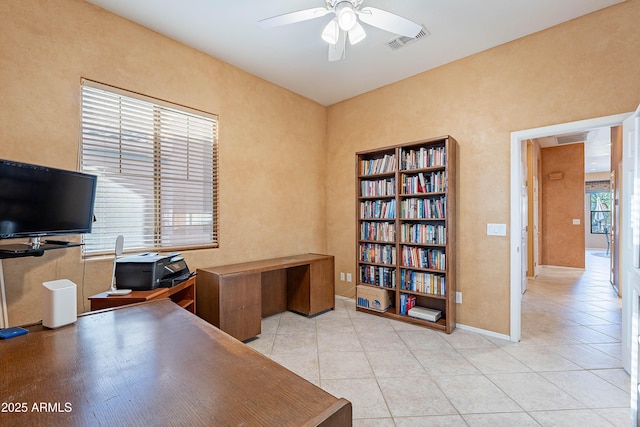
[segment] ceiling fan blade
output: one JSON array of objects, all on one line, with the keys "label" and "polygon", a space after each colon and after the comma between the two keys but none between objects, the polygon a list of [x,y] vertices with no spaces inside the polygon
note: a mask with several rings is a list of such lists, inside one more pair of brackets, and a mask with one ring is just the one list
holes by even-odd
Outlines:
[{"label": "ceiling fan blade", "polygon": [[383,10],[371,7],[365,7],[357,12],[361,21],[378,28],[400,35],[414,38],[419,34],[422,29],[422,26],[410,20]]},{"label": "ceiling fan blade", "polygon": [[356,23],[352,29],[348,31],[348,35],[349,41],[351,45],[354,45],[358,43],[366,38],[366,33],[364,29],[360,23],[356,22]]},{"label": "ceiling fan blade", "polygon": [[328,60],[332,62],[341,60],[345,58],[346,35],[346,31],[340,30],[340,32],[337,43],[332,45],[332,44],[329,45]]},{"label": "ceiling fan blade", "polygon": [[337,22],[337,17],[331,20],[323,30],[321,37],[324,41],[331,45],[335,45],[339,38],[340,30],[339,26]]},{"label": "ceiling fan blade", "polygon": [[305,21],[321,17],[333,12],[333,10],[322,7],[312,8],[284,14],[260,20],[258,23],[262,28],[270,28]]}]

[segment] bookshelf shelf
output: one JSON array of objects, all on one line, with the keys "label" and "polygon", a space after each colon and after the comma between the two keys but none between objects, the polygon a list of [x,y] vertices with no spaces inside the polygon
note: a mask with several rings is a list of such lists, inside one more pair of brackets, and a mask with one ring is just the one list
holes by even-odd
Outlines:
[{"label": "bookshelf shelf", "polygon": [[400,244],[404,246],[410,246],[427,247],[442,248],[446,248],[446,244],[427,243],[411,242],[405,241],[401,241]]},{"label": "bookshelf shelf", "polygon": [[399,195],[403,198],[424,197],[425,197],[443,196],[447,194],[444,192],[419,192],[415,193],[402,193]]},{"label": "bookshelf shelf", "polygon": [[401,293],[412,295],[426,297],[424,298],[442,299],[446,299],[446,296],[440,295],[425,294],[420,292],[411,291],[405,290],[400,290]]},{"label": "bookshelf shelf", "polygon": [[396,199],[395,195],[383,195],[379,196],[361,196],[359,199],[365,202],[370,201],[384,200],[385,201],[393,201]]},{"label": "bookshelf shelf", "polygon": [[446,270],[442,270],[431,268],[420,267],[412,266],[401,265],[400,268],[407,269],[413,271],[441,274],[446,274]]},{"label": "bookshelf shelf", "polygon": [[401,217],[400,220],[405,222],[418,221],[422,222],[435,221],[446,221],[447,219],[446,217],[438,218],[426,218],[406,217]]},{"label": "bookshelf shelf", "polygon": [[374,221],[385,222],[394,221],[394,219],[392,218],[384,218],[368,217],[359,218],[362,220],[360,221]]},{"label": "bookshelf shelf", "polygon": [[[431,328],[448,333],[455,329],[455,276],[456,240],[455,236],[456,166],[457,143],[451,136],[436,138],[372,150],[362,151],[356,154],[356,195],[357,310]],[[413,305],[439,311],[441,317],[434,322],[409,316],[408,311]]]}]

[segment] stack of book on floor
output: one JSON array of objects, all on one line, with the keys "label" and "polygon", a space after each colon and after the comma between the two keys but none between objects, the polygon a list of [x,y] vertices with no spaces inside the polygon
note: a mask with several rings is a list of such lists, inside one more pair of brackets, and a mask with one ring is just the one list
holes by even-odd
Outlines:
[{"label": "stack of book on floor", "polygon": [[436,322],[441,316],[441,311],[437,310],[430,309],[418,306],[414,306],[408,310],[408,316],[413,317],[420,319],[432,322]]}]

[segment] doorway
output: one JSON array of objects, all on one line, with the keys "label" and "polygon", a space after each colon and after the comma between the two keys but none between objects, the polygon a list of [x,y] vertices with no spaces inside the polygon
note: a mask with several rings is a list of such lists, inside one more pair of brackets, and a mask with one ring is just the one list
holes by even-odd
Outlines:
[{"label": "doorway", "polygon": [[523,275],[526,276],[527,265],[523,260],[529,259],[526,255],[527,246],[522,238],[527,225],[523,211],[522,201],[526,196],[526,186],[523,186],[523,179],[526,175],[526,150],[527,140],[578,132],[588,129],[617,126],[621,125],[624,119],[629,117],[630,113],[616,115],[562,124],[514,132],[511,135],[511,194],[510,273],[510,341],[515,342],[520,341],[521,335],[522,285]]},{"label": "doorway", "polygon": [[612,195],[612,159],[617,165],[622,159],[611,157],[615,147],[612,133],[615,128],[603,127],[588,129],[575,133],[551,136],[527,140],[527,191],[529,196],[528,239],[527,254],[528,258],[527,277],[535,277],[538,266],[543,265],[584,268],[586,263],[585,248],[607,248],[615,205],[611,205]]}]

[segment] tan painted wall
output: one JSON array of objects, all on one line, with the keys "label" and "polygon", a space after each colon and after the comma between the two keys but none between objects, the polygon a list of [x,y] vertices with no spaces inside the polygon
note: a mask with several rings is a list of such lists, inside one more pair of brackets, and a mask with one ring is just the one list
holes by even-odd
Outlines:
[{"label": "tan painted wall", "polygon": [[[584,144],[573,144],[542,149],[541,197],[543,223],[542,232],[542,254],[541,265],[547,265],[580,268],[585,267],[584,210]],[[573,220],[578,220],[578,224],[573,224]]]},{"label": "tan painted wall", "polygon": [[[486,237],[486,223],[510,223],[510,133],[514,131],[633,111],[640,102],[640,54],[640,0],[632,0],[421,74],[330,107],[328,119],[329,145],[328,172],[331,182],[328,192],[328,250],[336,256],[336,271],[355,272],[355,221],[354,152],[446,134],[454,136],[459,143],[458,256],[457,287],[463,294],[463,303],[457,307],[457,323],[505,334],[509,334],[509,237]],[[338,292],[351,294],[351,283],[338,282]],[[430,43],[428,38],[420,43]]]},{"label": "tan painted wall", "polygon": [[[183,252],[191,269],[222,264],[301,253],[326,251],[326,192],[326,108],[140,26],[79,0],[3,0],[0,6],[0,157],[76,170],[78,158],[79,100],[80,78],[84,77],[213,113],[220,116],[220,249]],[[111,260],[81,262],[79,249],[51,251],[43,257],[4,260],[10,324],[14,325],[40,320],[40,282],[68,277],[80,286],[78,300],[81,307],[87,296],[106,290],[110,284]]]}]

